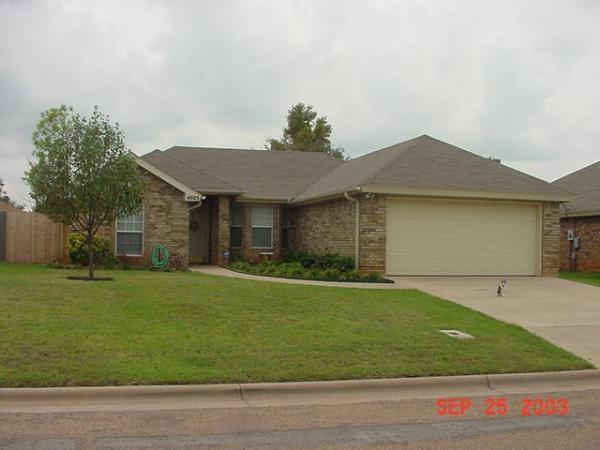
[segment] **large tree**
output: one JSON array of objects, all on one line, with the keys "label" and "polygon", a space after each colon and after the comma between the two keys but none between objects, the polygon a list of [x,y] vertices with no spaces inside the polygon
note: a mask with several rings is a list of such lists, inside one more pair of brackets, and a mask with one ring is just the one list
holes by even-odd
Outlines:
[{"label": "large tree", "polygon": [[112,124],[107,116],[103,114],[95,107],[91,116],[87,117],[74,113],[73,108],[62,106],[44,111],[33,134],[34,159],[25,175],[25,179],[31,187],[31,196],[35,203],[35,209],[56,221],[68,225],[85,236],[87,242],[89,278],[94,280],[94,252],[93,239],[100,226],[114,222],[117,217],[136,213],[141,206],[144,184],[133,154],[125,148],[124,134],[120,129],[118,123]]},{"label": "large tree", "polygon": [[9,197],[5,189],[4,181],[0,177],[0,201],[3,201],[11,205],[20,209],[24,209],[24,206],[15,201]]},{"label": "large tree", "polygon": [[288,150],[301,151],[322,152],[330,155],[336,158],[343,159],[348,158],[342,147],[333,147],[330,139],[332,128],[328,122],[326,116],[320,116],[314,111],[312,106],[299,102],[288,111],[287,118],[287,126],[283,129],[283,133],[280,139],[272,138],[268,138],[265,147],[269,150],[284,151]]}]

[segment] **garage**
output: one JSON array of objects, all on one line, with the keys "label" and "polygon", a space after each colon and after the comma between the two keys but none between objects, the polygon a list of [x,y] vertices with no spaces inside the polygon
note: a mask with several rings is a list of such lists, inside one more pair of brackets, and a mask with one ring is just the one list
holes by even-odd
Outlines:
[{"label": "garage", "polygon": [[386,272],[391,275],[538,275],[540,271],[540,203],[492,201],[388,197],[386,203]]}]

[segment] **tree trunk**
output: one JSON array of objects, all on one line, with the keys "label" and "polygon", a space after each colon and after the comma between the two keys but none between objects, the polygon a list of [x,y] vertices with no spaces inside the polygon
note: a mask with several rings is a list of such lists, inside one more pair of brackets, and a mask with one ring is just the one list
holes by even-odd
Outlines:
[{"label": "tree trunk", "polygon": [[87,235],[88,257],[88,273],[89,279],[93,280],[94,278],[94,272],[95,266],[94,257],[93,236],[89,231]]}]

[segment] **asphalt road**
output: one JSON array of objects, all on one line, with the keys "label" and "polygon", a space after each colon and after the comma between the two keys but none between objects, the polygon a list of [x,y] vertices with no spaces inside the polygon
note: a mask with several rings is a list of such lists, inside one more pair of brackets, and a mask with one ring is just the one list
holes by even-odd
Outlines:
[{"label": "asphalt road", "polygon": [[[356,404],[165,410],[156,410],[43,413],[0,413],[0,449],[147,449],[238,448],[419,448],[471,449],[510,448],[587,449],[598,448],[600,440],[600,390],[528,395],[532,398],[566,398],[570,410],[563,415],[536,415],[532,406],[529,416],[522,416],[522,401],[528,394],[508,395],[506,416],[487,416],[486,397],[469,397],[472,404],[462,415],[456,405],[452,410],[456,415],[439,415],[440,408],[435,399],[369,402]],[[496,402],[489,412],[500,412],[504,409]]]}]

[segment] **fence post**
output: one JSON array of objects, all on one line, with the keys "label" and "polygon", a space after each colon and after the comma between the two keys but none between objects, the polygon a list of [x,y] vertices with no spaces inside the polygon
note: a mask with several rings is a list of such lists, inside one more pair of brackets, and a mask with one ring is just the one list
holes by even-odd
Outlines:
[{"label": "fence post", "polygon": [[7,225],[7,213],[4,211],[0,211],[0,261],[6,261],[6,245],[7,235],[6,231]]}]

